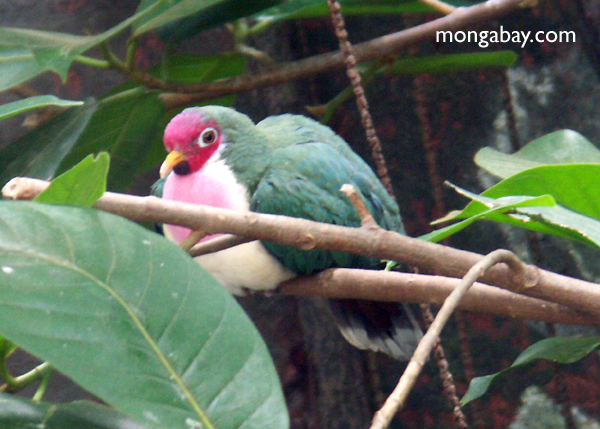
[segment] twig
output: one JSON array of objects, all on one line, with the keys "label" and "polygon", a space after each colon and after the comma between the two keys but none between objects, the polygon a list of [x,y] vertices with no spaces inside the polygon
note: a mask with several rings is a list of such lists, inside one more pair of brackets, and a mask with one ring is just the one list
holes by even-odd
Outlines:
[{"label": "twig", "polygon": [[187,236],[179,245],[180,248],[189,253],[193,246],[195,245],[202,239],[208,235],[206,232],[201,229],[197,229],[190,232]]},{"label": "twig", "polygon": [[189,256],[195,257],[210,253],[216,252],[245,243],[255,240],[229,234],[223,236],[217,237],[205,242],[199,243],[192,247],[188,252]]},{"label": "twig", "polygon": [[341,187],[340,191],[346,195],[359,215],[361,222],[362,227],[372,229],[378,229],[380,228],[373,217],[369,211],[366,207],[361,197],[352,184],[345,184]]},{"label": "twig", "polygon": [[354,55],[353,48],[349,40],[339,2],[336,0],[327,0],[328,5],[337,37],[339,42],[340,50],[344,57],[344,62],[347,69],[347,75],[350,81],[355,97],[357,106],[375,164],[377,173],[382,183],[392,198],[395,198],[394,192],[379,138],[376,132],[369,109],[367,99],[361,81],[361,76],[357,66],[357,61]]},{"label": "twig", "polygon": [[[282,64],[262,73],[242,75],[213,82],[189,85],[169,83],[141,72],[132,72],[127,76],[150,87],[172,92],[161,96],[164,103],[171,108],[225,95],[243,92],[275,85],[316,75],[344,66],[344,58],[340,52],[318,55],[295,62]],[[523,5],[523,0],[490,0],[484,3],[469,7],[459,8],[450,14],[433,21],[352,46],[357,63],[374,60],[396,52],[403,48],[433,38],[438,31],[455,31],[483,21],[487,21],[509,13]]]},{"label": "twig", "polygon": [[420,2],[429,6],[439,12],[445,15],[451,14],[457,8],[453,6],[443,2],[439,0],[419,0]]},{"label": "twig", "polygon": [[[449,364],[440,340],[438,337],[433,349],[433,353],[438,370],[442,381],[443,391],[444,394],[450,402],[453,409],[454,418],[457,425],[460,429],[467,429],[468,427],[466,419],[461,407],[459,399],[457,394],[456,387],[453,376],[449,369]],[[420,307],[425,324],[428,330],[434,320],[430,304],[425,303],[421,303]]]},{"label": "twig", "polygon": [[[336,110],[341,105],[351,97],[353,96],[353,91],[352,86],[348,86],[325,104],[309,106],[305,106],[308,112],[320,122],[324,124],[328,123]],[[393,58],[390,56],[381,59],[369,65],[368,69],[361,74],[363,86],[367,86],[369,84],[377,77],[385,73],[393,62]]]},{"label": "twig", "polygon": [[243,44],[236,44],[234,48],[236,52],[258,61],[264,65],[271,67],[275,65],[276,63],[269,55],[264,52],[250,46]]},{"label": "twig", "polygon": [[[192,229],[202,229],[209,234],[232,234],[305,249],[327,249],[396,261],[417,267],[431,274],[460,278],[476,263],[483,259],[482,255],[416,239],[381,229],[375,231],[320,223],[302,219],[248,212],[238,212],[224,209],[165,200],[154,197],[142,197],[108,192],[94,204],[95,208],[110,212],[138,222],[152,222],[179,225]],[[546,271],[533,266],[527,266],[520,272],[516,274],[503,263],[492,268],[481,278],[482,282],[548,301],[561,304],[600,317],[600,285]],[[48,186],[48,182],[27,178],[14,178],[2,190],[4,197],[16,199],[32,198]]]},{"label": "twig", "polygon": [[491,267],[501,262],[505,263],[519,275],[524,270],[524,264],[510,251],[502,249],[492,252],[474,265],[463,278],[460,285],[448,296],[433,322],[420,342],[398,384],[381,409],[375,415],[370,429],[383,429],[387,427],[395,414],[403,405],[431,351],[439,340],[439,336],[445,324],[469,289],[475,282],[480,277]]},{"label": "twig", "polygon": [[53,373],[54,372],[52,368],[51,367],[48,371],[41,375],[41,378],[40,383],[35,393],[31,399],[35,402],[39,402],[43,399],[43,395],[44,395],[46,391],[50,380]]},{"label": "twig", "polygon": [[20,390],[36,381],[44,378],[54,371],[53,367],[47,362],[42,363],[30,371],[26,373],[16,377],[11,377],[10,382],[8,379],[6,384],[0,386],[0,391],[7,392],[15,392]]}]

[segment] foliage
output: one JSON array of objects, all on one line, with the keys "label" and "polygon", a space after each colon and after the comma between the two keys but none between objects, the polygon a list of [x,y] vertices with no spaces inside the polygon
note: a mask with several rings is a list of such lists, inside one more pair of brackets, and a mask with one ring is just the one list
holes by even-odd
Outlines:
[{"label": "foliage", "polygon": [[528,364],[540,359],[545,359],[560,363],[566,364],[573,363],[583,358],[600,346],[600,337],[584,337],[580,338],[560,337],[555,337],[539,341],[528,348],[520,354],[510,367],[495,374],[474,378],[471,383],[468,390],[462,399],[460,403],[465,404],[483,395],[488,389],[494,380],[503,375],[520,366]]},{"label": "foliage", "polygon": [[[37,202],[0,202],[0,250],[2,257],[0,280],[0,335],[44,360],[105,401],[148,427],[264,427],[287,427],[287,415],[276,372],[262,338],[232,296],[180,249],[163,238],[119,217],[87,208],[104,190],[109,157],[102,153],[95,161],[90,157],[53,181],[50,187],[38,197],[41,201],[68,204],[51,206]],[[103,410],[88,417],[108,422],[120,420],[114,412]]]},{"label": "foliage", "polygon": [[[50,96],[33,97],[0,107],[0,120],[34,109],[55,106],[51,118],[0,151],[0,186],[18,175],[55,180],[33,203],[0,202],[0,253],[3,259],[0,274],[0,370],[3,378],[14,390],[41,378],[41,386],[33,401],[2,394],[0,400],[0,427],[121,428],[156,427],[169,428],[287,427],[287,414],[272,362],[257,332],[235,301],[184,253],[165,240],[129,222],[89,208],[105,190],[128,192],[136,175],[152,169],[164,156],[160,135],[166,122],[184,106],[169,104],[167,94],[148,82],[184,87],[244,75],[248,53],[244,48],[249,37],[282,20],[326,17],[329,13],[321,0],[264,0],[248,3],[229,0],[142,0],[135,15],[97,35],[77,35],[17,28],[0,28],[0,91],[13,88],[46,72],[56,72],[64,81],[74,61],[95,68],[118,70],[130,80],[95,99],[69,101]],[[527,194],[516,192],[523,182],[510,179],[483,196],[471,196],[474,202],[453,218],[465,221],[430,238],[441,239],[443,233],[453,233],[477,219],[499,220],[569,237],[597,245],[596,237],[569,211],[578,199],[540,185]],[[37,355],[115,408],[79,403],[56,406],[40,402],[49,374],[48,365],[18,377],[11,376],[5,361],[17,345]],[[513,52],[473,53],[393,60],[393,64],[365,64],[373,78],[386,74],[444,73],[478,67],[509,67],[517,58]],[[228,22],[234,50],[214,55],[172,53],[183,39]],[[416,0],[341,1],[346,15],[431,12],[431,8]],[[138,44],[153,31],[167,44],[159,64],[140,70],[135,60]],[[564,166],[544,165],[549,176],[560,172],[567,179],[584,180],[595,172],[575,174]],[[109,45],[127,31],[126,58],[119,60]],[[231,96],[205,102],[232,105],[235,99]],[[594,208],[578,205],[579,216],[589,216]],[[522,152],[522,163],[532,161],[527,153]],[[493,159],[482,152],[479,162]],[[449,3],[466,5],[458,0]]]},{"label": "foliage", "polygon": [[582,136],[569,129],[547,135],[530,143],[513,155],[502,154],[489,148],[480,149],[475,159],[480,166],[505,179],[479,195],[456,188],[463,195],[472,200],[462,211],[452,212],[435,223],[464,219],[460,222],[438,230],[421,238],[433,241],[438,241],[480,219],[496,221],[579,241],[600,249],[600,212],[598,204],[600,193],[595,185],[600,169],[600,151]]},{"label": "foliage", "polygon": [[[591,142],[572,130],[562,130],[541,137],[531,142],[512,155],[504,154],[490,148],[482,148],[475,157],[477,164],[489,172],[504,179],[494,186],[478,195],[456,187],[457,191],[472,201],[462,210],[450,213],[435,223],[461,220],[424,236],[425,240],[438,241],[463,229],[479,219],[499,222],[582,242],[600,250],[600,194],[596,185],[600,169],[600,152]],[[547,359],[562,363],[571,363],[581,359],[600,345],[599,337],[578,338],[551,338],[536,343],[523,352],[510,367],[498,373],[473,379],[462,401],[465,404],[483,395],[494,380],[516,367],[530,363],[537,359]]]},{"label": "foliage", "polygon": [[[134,78],[145,73],[165,83],[193,84],[213,81],[242,74],[245,68],[245,59],[235,52],[247,37],[281,20],[303,17],[323,17],[329,14],[320,2],[312,0],[262,0],[240,8],[238,2],[228,0],[186,1],[145,0],[140,3],[137,13],[114,27],[98,35],[82,36],[15,28],[0,28],[0,90],[11,88],[46,71],[54,71],[64,79],[73,62],[77,61],[92,67],[115,68]],[[178,112],[157,93],[140,84],[115,87],[99,100],[87,99],[82,107],[64,112],[32,131],[0,153],[0,186],[16,175],[47,179],[70,168],[90,153],[108,151],[114,163],[108,179],[108,190],[127,191],[135,175],[157,164],[164,155],[160,142],[161,125]],[[256,17],[255,25],[249,26],[245,20],[235,21],[232,29],[235,46],[234,51],[208,56],[172,53],[173,49],[166,49],[160,64],[148,70],[137,70],[134,58],[138,41],[154,28],[171,45],[200,31],[249,15]],[[385,67],[380,73],[419,73],[437,70],[448,71],[487,66],[501,67],[510,65],[517,59],[512,52],[497,53],[478,53],[398,60],[392,67]],[[347,13],[374,14],[380,13],[429,12],[429,8],[414,0],[381,0],[373,2],[348,0],[342,3]],[[123,62],[117,59],[108,46],[109,40],[129,29],[133,32],[128,42],[128,56]],[[105,59],[99,60],[85,55],[94,48],[100,49]],[[209,101],[230,106],[234,98],[228,97]],[[19,111],[15,106],[3,106],[14,115]]]}]

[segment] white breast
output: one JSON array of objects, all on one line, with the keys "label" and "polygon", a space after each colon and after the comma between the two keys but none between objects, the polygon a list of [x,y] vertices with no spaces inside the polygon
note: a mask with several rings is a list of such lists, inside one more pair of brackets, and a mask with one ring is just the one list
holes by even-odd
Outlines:
[{"label": "white breast", "polygon": [[[274,257],[266,249],[258,240],[214,253],[194,258],[196,262],[209,272],[234,295],[245,295],[244,288],[254,290],[268,290],[276,288],[279,283],[295,276],[293,272],[286,268]],[[198,172],[182,176],[170,174],[165,183],[163,198],[197,204],[203,204],[240,211],[249,211],[249,199],[246,187],[237,181],[233,173],[223,160],[216,159],[210,161]],[[189,233],[189,229],[165,224],[165,237],[179,244]]]},{"label": "white breast", "polygon": [[244,289],[257,290],[268,290],[275,289],[278,284],[295,276],[293,272],[286,268],[273,257],[259,241],[254,241],[214,253],[201,256],[194,259],[209,272],[234,295],[245,295]]}]

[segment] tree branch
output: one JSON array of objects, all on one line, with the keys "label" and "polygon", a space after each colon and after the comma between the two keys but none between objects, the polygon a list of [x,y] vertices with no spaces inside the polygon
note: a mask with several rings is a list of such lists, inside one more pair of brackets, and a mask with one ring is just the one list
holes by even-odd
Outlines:
[{"label": "tree branch", "polygon": [[[413,266],[419,267],[422,272],[441,276],[458,278],[464,276],[469,269],[482,259],[482,255],[408,237],[391,231],[344,227],[301,219],[250,212],[238,212],[229,210],[165,200],[153,197],[141,197],[107,192],[95,203],[94,207],[140,222],[154,222],[181,225],[193,230],[201,229],[208,234],[232,234],[253,239],[258,239],[308,250],[316,248],[334,250],[401,262]],[[505,264],[498,264],[492,268],[481,278],[482,282],[543,300],[561,304],[592,315],[597,319],[600,315],[600,285],[564,276],[529,266],[516,274]],[[48,182],[26,178],[14,178],[2,190],[4,197],[16,199],[31,199],[48,186]],[[378,299],[374,291],[372,299]]]},{"label": "tree branch", "polygon": [[[328,298],[373,300],[395,302],[422,302],[440,306],[448,296],[460,284],[460,279],[438,276],[387,271],[334,268],[309,276],[301,276],[284,282],[277,288],[281,294],[301,296],[322,296]],[[463,310],[552,323],[587,325],[597,325],[597,319],[575,311],[565,306],[514,293],[509,291],[480,283],[475,283],[458,307]]]},{"label": "tree branch", "polygon": [[[294,62],[279,64],[262,73],[241,75],[213,82],[189,85],[169,83],[141,72],[128,73],[129,77],[140,82],[149,87],[172,92],[161,96],[164,103],[170,108],[186,105],[194,102],[271,86],[312,76],[338,68],[344,67],[344,57],[340,51],[318,55]],[[456,31],[477,23],[497,18],[517,9],[525,4],[523,0],[490,0],[484,3],[468,7],[457,8],[447,15],[430,22],[368,41],[353,46],[354,55],[358,63],[373,60],[396,53],[403,48],[433,38],[438,31]]]},{"label": "tree branch", "polygon": [[474,284],[477,279],[493,266],[501,262],[506,264],[519,276],[526,266],[512,252],[501,249],[492,252],[475,264],[467,273],[461,281],[459,286],[448,296],[430,327],[419,343],[414,353],[396,387],[379,411],[374,416],[371,429],[383,429],[387,427],[398,410],[402,408],[406,399],[432,350],[439,340],[440,333],[448,320],[468,291]]}]

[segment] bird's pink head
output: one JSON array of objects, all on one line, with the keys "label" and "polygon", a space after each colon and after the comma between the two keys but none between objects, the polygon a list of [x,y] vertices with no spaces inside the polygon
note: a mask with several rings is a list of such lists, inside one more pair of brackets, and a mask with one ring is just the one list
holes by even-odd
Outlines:
[{"label": "bird's pink head", "polygon": [[215,153],[222,141],[221,131],[216,121],[211,118],[206,118],[198,108],[189,108],[174,117],[167,126],[164,133],[164,144],[169,154],[161,167],[161,176],[167,175],[172,169],[176,174],[183,175],[196,172],[201,169],[211,156]]}]

